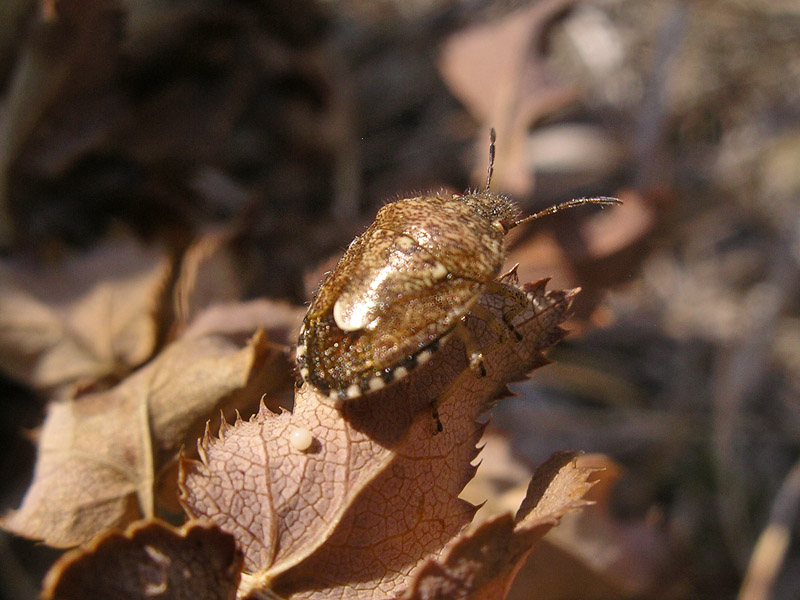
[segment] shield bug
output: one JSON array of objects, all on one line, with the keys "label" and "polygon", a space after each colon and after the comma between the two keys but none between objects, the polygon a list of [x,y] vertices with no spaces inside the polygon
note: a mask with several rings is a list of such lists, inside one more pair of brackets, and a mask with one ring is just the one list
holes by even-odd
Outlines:
[{"label": "shield bug", "polygon": [[[413,368],[427,361],[443,342],[454,333],[464,339],[471,365],[479,372],[483,370],[480,351],[462,322],[489,285],[498,277],[506,256],[504,236],[512,227],[561,210],[587,204],[618,204],[616,198],[581,198],[553,206],[521,220],[518,208],[509,198],[490,192],[495,152],[495,133],[492,129],[486,189],[459,194],[435,194],[404,199],[382,206],[371,226],[351,243],[340,261],[320,287],[301,326],[296,355],[301,378],[339,402],[377,391],[407,375]],[[509,322],[507,328],[519,337]]]}]

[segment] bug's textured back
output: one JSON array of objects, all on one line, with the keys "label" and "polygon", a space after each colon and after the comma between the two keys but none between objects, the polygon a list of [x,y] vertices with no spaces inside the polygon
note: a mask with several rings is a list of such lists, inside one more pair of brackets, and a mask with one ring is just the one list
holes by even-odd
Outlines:
[{"label": "bug's textured back", "polygon": [[519,211],[509,199],[486,192],[463,195],[442,194],[404,199],[382,207],[368,230],[351,244],[331,275],[322,285],[308,312],[298,345],[298,363],[304,379],[342,399],[377,390],[399,378],[428,357],[440,340],[457,324],[500,271],[505,257],[504,238],[506,224],[515,221]]},{"label": "bug's textured back", "polygon": [[439,195],[406,199],[384,206],[376,215],[375,226],[406,234],[431,253],[453,274],[457,273],[476,280],[484,280],[488,277],[494,278],[501,268],[504,257],[503,239],[505,232],[493,224],[503,221],[511,222],[520,214],[517,208],[508,198],[488,193],[482,192],[465,195]]}]

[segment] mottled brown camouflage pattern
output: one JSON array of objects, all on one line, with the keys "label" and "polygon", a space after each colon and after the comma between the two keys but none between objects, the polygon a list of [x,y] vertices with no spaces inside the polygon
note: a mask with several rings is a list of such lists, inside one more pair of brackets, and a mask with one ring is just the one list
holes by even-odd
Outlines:
[{"label": "mottled brown camouflage pattern", "polygon": [[434,195],[400,200],[382,207],[369,229],[353,241],[333,272],[321,286],[307,314],[298,344],[298,365],[304,379],[342,399],[370,391],[380,385],[376,377],[388,384],[414,367],[421,352],[434,346],[458,324],[490,282],[498,276],[505,258],[504,234],[520,213],[509,199],[485,191],[462,195]]}]

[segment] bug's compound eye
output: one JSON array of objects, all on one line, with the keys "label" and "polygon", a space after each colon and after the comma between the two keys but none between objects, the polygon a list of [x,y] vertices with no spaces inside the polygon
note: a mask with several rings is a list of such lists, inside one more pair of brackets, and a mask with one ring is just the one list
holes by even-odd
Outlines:
[{"label": "bug's compound eye", "polygon": [[501,220],[497,220],[492,222],[492,227],[503,235],[507,234],[511,227],[506,221]]}]

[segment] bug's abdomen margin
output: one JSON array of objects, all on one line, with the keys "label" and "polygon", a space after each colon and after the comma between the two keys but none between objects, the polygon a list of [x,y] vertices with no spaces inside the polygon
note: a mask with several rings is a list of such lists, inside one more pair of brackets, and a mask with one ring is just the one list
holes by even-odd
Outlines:
[{"label": "bug's abdomen margin", "polygon": [[[409,294],[394,303],[391,309],[376,319],[373,328],[354,331],[345,331],[336,325],[332,310],[313,322],[304,323],[298,344],[298,366],[304,379],[336,399],[345,399],[380,390],[387,385],[404,377],[417,366],[425,362],[438,347],[440,340],[456,326],[482,292],[484,284],[459,279],[423,293]],[[433,313],[437,319],[430,319]]]}]

